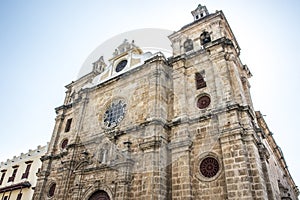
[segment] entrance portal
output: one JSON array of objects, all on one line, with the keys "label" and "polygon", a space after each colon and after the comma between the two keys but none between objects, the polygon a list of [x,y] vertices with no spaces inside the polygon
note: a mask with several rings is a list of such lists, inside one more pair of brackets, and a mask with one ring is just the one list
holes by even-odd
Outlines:
[{"label": "entrance portal", "polygon": [[110,200],[110,199],[108,195],[105,191],[101,190],[98,191],[94,193],[90,196],[89,200]]}]

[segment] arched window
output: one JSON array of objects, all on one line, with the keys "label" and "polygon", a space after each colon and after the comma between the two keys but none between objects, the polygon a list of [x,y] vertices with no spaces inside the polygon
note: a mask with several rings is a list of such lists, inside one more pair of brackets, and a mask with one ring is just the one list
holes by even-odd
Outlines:
[{"label": "arched window", "polygon": [[206,31],[204,31],[200,36],[201,45],[203,45],[209,42],[211,42],[211,38],[209,33]]},{"label": "arched window", "polygon": [[185,52],[187,52],[193,50],[193,41],[191,39],[187,39],[184,43],[184,48]]},{"label": "arched window", "polygon": [[56,187],[56,183],[52,183],[48,189],[48,193],[47,194],[49,198],[52,198],[54,195]]},{"label": "arched window", "polygon": [[61,143],[61,149],[65,149],[67,147],[68,143],[68,139],[66,137]]},{"label": "arched window", "polygon": [[110,199],[108,195],[105,191],[101,190],[98,191],[94,193],[90,196],[89,200],[110,200]]},{"label": "arched window", "polygon": [[109,150],[109,146],[108,144],[104,144],[102,148],[100,149],[99,154],[99,163],[106,164],[106,163],[108,159],[107,156],[108,158]]},{"label": "arched window", "polygon": [[202,75],[200,74],[202,73],[196,72],[195,75],[196,88],[197,90],[202,88],[206,87],[206,83]]}]

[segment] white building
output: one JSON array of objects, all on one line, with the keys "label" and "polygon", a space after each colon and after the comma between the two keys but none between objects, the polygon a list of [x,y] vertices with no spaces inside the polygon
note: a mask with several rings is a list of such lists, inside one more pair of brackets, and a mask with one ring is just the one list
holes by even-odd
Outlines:
[{"label": "white building", "polygon": [[26,153],[21,153],[20,156],[14,156],[13,159],[9,159],[5,162],[0,162],[0,200],[27,200],[32,199],[37,178],[36,174],[41,166],[42,163],[40,159],[46,152],[48,146],[39,146],[34,150],[30,150]]}]

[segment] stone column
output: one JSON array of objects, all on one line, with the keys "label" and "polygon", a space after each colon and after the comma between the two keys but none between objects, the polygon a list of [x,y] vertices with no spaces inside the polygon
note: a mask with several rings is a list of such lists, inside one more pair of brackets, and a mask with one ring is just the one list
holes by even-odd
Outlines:
[{"label": "stone column", "polygon": [[131,169],[134,163],[129,160],[128,160],[125,162],[120,163],[117,165],[118,171],[118,177],[116,181],[116,189],[115,200],[127,200],[131,199],[129,197],[130,186],[132,178],[131,175]]},{"label": "stone column", "polygon": [[236,130],[233,132],[228,132],[223,134],[220,138],[221,147],[223,156],[223,162],[225,174],[226,180],[225,178],[226,183],[228,199],[232,200],[253,199],[251,191],[251,185],[249,173],[248,168],[249,163],[247,162],[245,146],[242,141],[241,130]]},{"label": "stone column", "polygon": [[264,179],[263,165],[262,164],[261,158],[259,154],[258,145],[258,141],[254,140],[254,136],[252,136],[256,134],[254,131],[249,131],[244,137],[244,142],[247,150],[246,153],[246,157],[248,158],[249,162],[249,170],[250,180],[252,180],[253,196],[256,199],[270,199],[272,198],[268,198],[266,183],[267,180]]},{"label": "stone column", "polygon": [[57,147],[57,143],[62,129],[62,125],[64,120],[64,116],[63,111],[59,114],[58,114],[55,120],[55,125],[52,136],[46,155],[45,155],[41,158],[42,164],[40,171],[39,173],[38,171],[38,178],[35,191],[32,199],[37,200],[42,200],[44,197],[47,191],[46,190],[46,184],[48,180],[48,176],[50,175],[50,169],[52,166],[53,159],[53,155],[56,153]]},{"label": "stone column", "polygon": [[165,200],[167,195],[167,156],[167,152],[166,141],[161,137],[151,137],[143,140],[143,142],[139,144],[140,148],[143,152],[143,158],[140,160],[143,164],[143,171],[141,172],[142,176],[142,184],[141,199],[161,200]]},{"label": "stone column", "polygon": [[132,179],[132,169],[134,165],[134,161],[131,158],[131,144],[132,144],[129,140],[125,142],[122,143],[126,146],[125,155],[124,161],[122,161],[116,165],[118,172],[118,174],[116,182],[116,190],[115,199],[118,200],[129,200],[131,199],[129,194],[130,190],[131,183]]},{"label": "stone column", "polygon": [[[184,200],[192,199],[191,173],[190,154],[190,148],[192,144],[192,140],[187,137],[187,133],[182,133],[182,135],[186,135],[185,136],[179,139],[177,138],[176,140],[172,141],[169,147],[171,151],[171,164],[172,168],[171,173],[172,181],[171,186],[172,199],[186,199]],[[187,132],[187,130],[183,131]]]},{"label": "stone column", "polygon": [[187,88],[186,84],[187,84],[186,76],[185,59],[179,59],[175,61],[174,60],[173,67],[174,71],[173,72],[173,82],[174,100],[174,104],[173,109],[175,119],[180,119],[180,118],[184,119],[187,118],[187,96],[186,91],[187,93]]},{"label": "stone column", "polygon": [[260,145],[259,143],[259,152],[262,166],[262,170],[263,172],[266,185],[267,192],[268,196],[268,200],[275,200],[276,198],[272,190],[272,188],[269,175],[273,174],[268,170],[268,168],[267,163],[270,155],[268,151],[265,146],[261,143]]}]

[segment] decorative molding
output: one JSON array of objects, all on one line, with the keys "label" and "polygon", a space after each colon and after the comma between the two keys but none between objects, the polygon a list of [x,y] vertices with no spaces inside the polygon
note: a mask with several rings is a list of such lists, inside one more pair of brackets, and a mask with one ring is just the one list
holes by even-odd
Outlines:
[{"label": "decorative molding", "polygon": [[155,149],[160,147],[162,143],[162,139],[159,137],[155,137],[155,136],[151,138],[148,138],[144,139],[144,141],[139,144],[140,149],[143,151],[145,151],[151,149]]},{"label": "decorative molding", "polygon": [[19,183],[8,186],[1,188],[0,189],[0,193],[4,193],[10,191],[16,190],[24,188],[28,188],[32,186],[31,185],[29,181],[26,181]]},{"label": "decorative molding", "polygon": [[188,148],[185,150],[189,150],[189,149],[192,145],[193,143],[191,138],[187,138],[186,140],[180,141],[171,141],[171,143],[169,143],[168,148],[173,151],[177,149],[184,148]]}]

